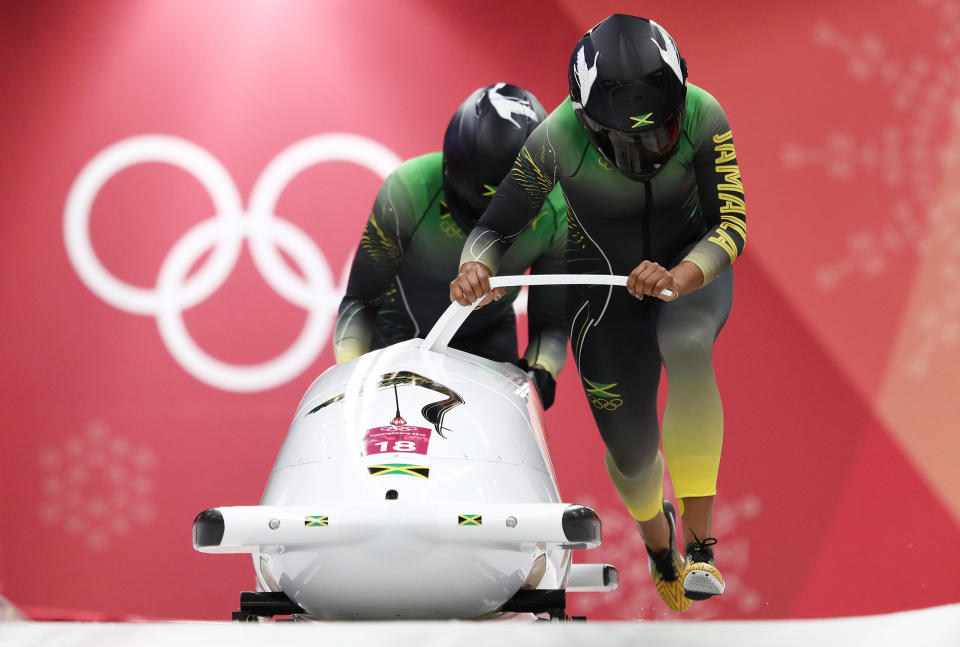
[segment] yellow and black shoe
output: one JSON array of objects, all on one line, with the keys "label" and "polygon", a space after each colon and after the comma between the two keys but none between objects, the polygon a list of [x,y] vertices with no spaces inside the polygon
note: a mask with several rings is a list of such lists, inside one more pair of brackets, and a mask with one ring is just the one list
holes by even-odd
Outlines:
[{"label": "yellow and black shoe", "polygon": [[667,501],[663,501],[663,510],[668,522],[670,531],[670,548],[653,554],[647,547],[650,572],[657,592],[669,608],[678,612],[683,612],[688,610],[693,602],[685,595],[684,578],[686,563],[678,548],[676,536],[676,522],[673,506]]},{"label": "yellow and black shoe", "polygon": [[711,547],[717,543],[717,539],[710,537],[702,541],[694,535],[696,541],[688,543],[686,547],[686,565],[683,580],[683,587],[687,598],[700,601],[723,593],[725,589],[725,582],[719,570],[715,567],[713,551]]}]

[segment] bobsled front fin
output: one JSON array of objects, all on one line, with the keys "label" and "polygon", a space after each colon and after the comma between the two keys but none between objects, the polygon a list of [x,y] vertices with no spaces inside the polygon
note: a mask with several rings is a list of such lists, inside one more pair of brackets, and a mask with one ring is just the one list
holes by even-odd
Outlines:
[{"label": "bobsled front fin", "polygon": [[601,541],[601,526],[596,513],[588,507],[563,503],[523,504],[439,504],[426,508],[421,505],[405,504],[393,500],[368,504],[300,506],[239,506],[210,509],[197,516],[193,528],[194,549],[207,553],[245,553],[268,552],[271,546],[300,547],[359,542],[372,535],[394,532],[421,539],[426,543],[509,545],[547,544],[569,549],[586,549],[598,546]]}]

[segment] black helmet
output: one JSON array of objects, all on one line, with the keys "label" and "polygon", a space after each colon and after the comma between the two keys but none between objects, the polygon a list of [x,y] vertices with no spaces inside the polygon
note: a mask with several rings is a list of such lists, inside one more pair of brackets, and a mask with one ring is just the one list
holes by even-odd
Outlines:
[{"label": "black helmet", "polygon": [[686,96],[686,65],[670,35],[653,20],[614,13],[591,29],[577,44],[572,53],[569,70],[569,85],[573,108],[584,131],[606,160],[630,179],[648,180],[657,173],[675,152],[683,125]]},{"label": "black helmet", "polygon": [[527,137],[546,116],[546,112],[534,95],[519,87],[504,83],[499,83],[475,90],[453,115],[445,133],[443,151],[443,185],[451,215],[464,232],[468,233],[487,207],[499,183],[508,172]]}]

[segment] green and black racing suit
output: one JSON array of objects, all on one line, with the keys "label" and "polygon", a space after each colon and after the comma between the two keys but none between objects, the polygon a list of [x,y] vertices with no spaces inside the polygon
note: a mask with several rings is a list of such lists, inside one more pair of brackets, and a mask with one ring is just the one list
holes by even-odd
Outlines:
[{"label": "green and black racing suit", "polygon": [[[465,235],[451,216],[442,187],[442,153],[435,152],[406,161],[387,178],[378,193],[354,259],[345,296],[340,305],[334,339],[335,361],[342,363],[374,349],[426,334],[449,304],[449,281],[456,273]],[[502,259],[501,269],[508,274],[563,272],[566,235],[566,208],[559,191],[544,193],[531,220]],[[530,366],[539,365],[556,377],[566,359],[566,335],[563,287],[546,286],[530,288],[528,307],[529,343],[524,357]],[[472,313],[449,345],[493,360],[512,362],[518,360],[514,301],[520,289],[512,287],[504,298]]]},{"label": "green and black racing suit", "polygon": [[[583,387],[607,449],[607,467],[628,509],[638,520],[649,520],[661,510],[663,462],[665,456],[678,499],[715,494],[723,432],[723,412],[712,365],[712,346],[730,311],[733,291],[732,263],[743,249],[746,235],[743,189],[729,124],[718,102],[705,91],[689,83],[684,123],[676,153],[659,173],[647,182],[628,179],[607,163],[583,132],[568,98],[531,134],[491,203],[464,245],[461,263],[479,260],[499,275],[514,238],[535,215],[542,201],[559,183],[568,205],[567,266],[572,273],[627,275],[644,260],[655,261],[669,269],[685,259],[701,267],[705,286],[670,303],[653,298],[638,300],[622,289],[602,286],[572,287],[567,291],[569,336]],[[663,423],[663,456],[659,453],[660,437],[656,400],[662,363],[670,387]]]}]

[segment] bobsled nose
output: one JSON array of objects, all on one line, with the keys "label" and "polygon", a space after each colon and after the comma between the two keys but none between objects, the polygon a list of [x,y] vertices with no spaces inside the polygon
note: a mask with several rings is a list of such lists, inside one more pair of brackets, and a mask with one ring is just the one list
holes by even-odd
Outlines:
[{"label": "bobsled nose", "polygon": [[224,536],[225,529],[225,525],[222,513],[217,509],[209,509],[198,514],[194,521],[193,528],[193,545],[195,550],[212,547],[220,546]]},{"label": "bobsled nose", "polygon": [[574,549],[598,547],[602,540],[602,526],[598,514],[591,508],[580,505],[573,505],[564,510],[562,518],[562,528],[567,540],[565,547]]}]

